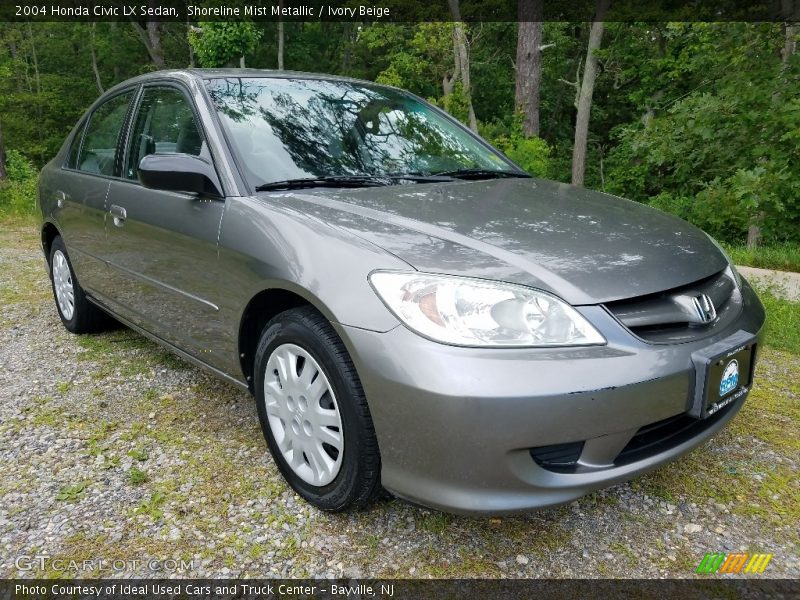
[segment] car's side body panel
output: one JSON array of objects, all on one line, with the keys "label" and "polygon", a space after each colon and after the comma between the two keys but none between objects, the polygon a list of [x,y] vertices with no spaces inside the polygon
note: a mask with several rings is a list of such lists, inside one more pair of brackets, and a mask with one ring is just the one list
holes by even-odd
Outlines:
[{"label": "car's side body panel", "polygon": [[283,192],[239,199],[230,202],[223,220],[220,236],[219,284],[224,292],[219,295],[220,318],[226,324],[222,343],[229,349],[229,357],[223,368],[239,370],[238,341],[240,321],[249,300],[265,289],[284,289],[305,298],[331,321],[377,331],[387,331],[397,326],[398,322],[369,288],[368,275],[373,268],[409,269],[407,264],[366,241],[360,240],[320,219],[309,218],[293,208],[283,205]]}]

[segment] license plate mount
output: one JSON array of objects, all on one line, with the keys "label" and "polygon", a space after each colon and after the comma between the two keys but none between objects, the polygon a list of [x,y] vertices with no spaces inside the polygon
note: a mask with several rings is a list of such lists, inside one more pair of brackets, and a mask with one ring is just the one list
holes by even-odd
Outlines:
[{"label": "license plate mount", "polygon": [[756,336],[744,331],[739,332],[709,347],[691,354],[695,369],[695,382],[693,399],[688,414],[696,418],[707,418],[748,393],[752,382],[757,340]]}]

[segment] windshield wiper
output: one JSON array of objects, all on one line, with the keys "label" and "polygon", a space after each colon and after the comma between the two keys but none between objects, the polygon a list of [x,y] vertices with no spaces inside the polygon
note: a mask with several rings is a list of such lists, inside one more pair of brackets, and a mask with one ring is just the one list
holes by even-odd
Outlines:
[{"label": "windshield wiper", "polygon": [[319,187],[357,187],[384,186],[389,184],[386,177],[366,176],[322,176],[324,177],[305,178],[301,178],[270,182],[259,185],[254,189],[258,192],[263,191],[297,189]]},{"label": "windshield wiper", "polygon": [[355,187],[386,186],[398,181],[405,180],[423,183],[452,181],[452,177],[444,175],[425,175],[413,173],[406,174],[368,175],[328,176],[309,178],[301,178],[265,183],[256,187],[256,192],[263,191],[320,187]]},{"label": "windshield wiper", "polygon": [[406,180],[421,183],[426,183],[445,182],[452,181],[452,177],[446,174],[433,174],[427,175],[420,173],[405,173],[403,174],[395,174],[384,176],[386,179],[395,180]]},{"label": "windshield wiper", "polygon": [[454,170],[434,173],[433,176],[450,177],[464,179],[502,178],[503,177],[530,178],[531,176],[525,173],[517,171],[504,171],[506,170],[497,171],[488,169],[472,168],[464,168]]}]

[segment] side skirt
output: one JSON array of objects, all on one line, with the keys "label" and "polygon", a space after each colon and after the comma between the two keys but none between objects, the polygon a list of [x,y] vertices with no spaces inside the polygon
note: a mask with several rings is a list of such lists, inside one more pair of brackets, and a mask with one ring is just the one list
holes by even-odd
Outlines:
[{"label": "side skirt", "polygon": [[247,384],[242,382],[222,371],[200,360],[154,334],[132,323],[126,319],[117,315],[117,314],[95,298],[87,295],[87,299],[101,309],[126,326],[165,348],[188,362],[209,372],[218,378],[224,381],[252,394]]}]

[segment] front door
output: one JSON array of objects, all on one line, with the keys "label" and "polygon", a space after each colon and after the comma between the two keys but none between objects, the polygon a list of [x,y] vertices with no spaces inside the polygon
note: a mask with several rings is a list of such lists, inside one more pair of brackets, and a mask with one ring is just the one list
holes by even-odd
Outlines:
[{"label": "front door", "polygon": [[144,156],[153,153],[185,153],[209,157],[205,141],[190,99],[177,86],[145,86],[133,120],[121,178],[111,183],[108,204],[109,265],[118,284],[113,293],[114,308],[129,320],[208,363],[218,364],[215,354],[224,355],[219,348],[221,333],[219,317],[219,271],[217,251],[218,235],[225,206],[225,201],[200,197],[192,194],[161,191],[145,188],[137,180],[136,167]]}]

